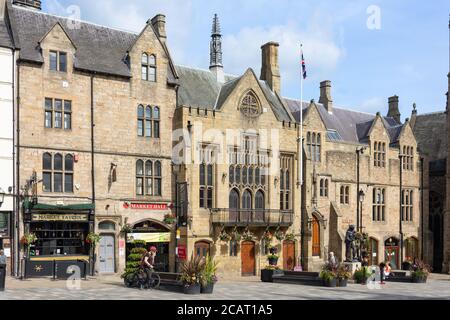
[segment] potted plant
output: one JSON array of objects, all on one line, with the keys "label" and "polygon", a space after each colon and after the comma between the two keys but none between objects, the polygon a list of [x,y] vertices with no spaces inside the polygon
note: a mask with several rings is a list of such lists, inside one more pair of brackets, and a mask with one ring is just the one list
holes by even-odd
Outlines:
[{"label": "potted plant", "polygon": [[170,225],[174,224],[176,222],[176,218],[173,214],[169,213],[171,214],[167,214],[164,216],[164,220],[163,220],[165,224]]},{"label": "potted plant", "polygon": [[38,239],[35,233],[25,233],[22,237],[20,241],[26,250],[26,256],[29,257],[30,252],[30,248],[32,244],[34,244],[37,240]]},{"label": "potted plant", "polygon": [[337,272],[338,286],[341,287],[347,287],[348,281],[352,276],[351,272],[349,271],[349,267],[345,265],[340,265],[338,268]]},{"label": "potted plant", "polygon": [[279,230],[277,230],[274,235],[278,241],[283,241],[285,237],[283,233],[284,232],[282,232]]},{"label": "potted plant", "polygon": [[184,285],[184,293],[192,295],[196,294],[200,294],[201,292],[200,278],[205,266],[205,262],[203,258],[199,256],[194,257],[193,254],[190,260],[183,263],[181,269],[181,279]]},{"label": "potted plant", "polygon": [[288,241],[294,241],[295,239],[295,235],[292,233],[287,234],[285,236],[285,240]]},{"label": "potted plant", "polygon": [[245,241],[252,241],[254,240],[254,236],[253,235],[249,230],[246,230],[242,235],[242,239]]},{"label": "potted plant", "polygon": [[359,284],[363,284],[363,285],[367,284],[367,280],[369,279],[372,274],[369,269],[370,268],[365,267],[361,267],[363,268],[356,270],[355,274],[354,275],[354,280]]},{"label": "potted plant", "polygon": [[262,238],[263,238],[263,239],[266,243],[270,243],[271,242],[273,238],[273,234],[268,230],[266,231],[265,231]]},{"label": "potted plant", "polygon": [[141,240],[137,240],[133,242],[134,248],[131,249],[129,254],[127,258],[126,265],[124,272],[121,276],[124,280],[125,285],[128,287],[132,287],[137,285],[135,276],[139,270],[140,262],[143,256],[147,252],[144,247],[145,245],[145,240],[143,244]]},{"label": "potted plant", "polygon": [[273,275],[280,274],[282,274],[283,273],[278,266],[274,265],[268,265],[262,270],[261,271],[261,281],[264,282],[273,282]]},{"label": "potted plant", "polygon": [[88,234],[85,241],[92,246],[96,246],[100,240],[101,236],[98,234],[92,232]]},{"label": "potted plant", "polygon": [[212,294],[213,292],[214,286],[217,281],[218,281],[218,277],[216,276],[217,266],[217,262],[216,262],[208,255],[205,261],[203,272],[202,272],[200,277],[201,287],[201,293],[208,294]]},{"label": "potted plant", "polygon": [[337,285],[337,272],[335,269],[335,267],[330,264],[325,264],[320,274],[320,278],[323,280],[324,286],[329,287],[336,287]]},{"label": "potted plant", "polygon": [[130,224],[126,223],[122,226],[122,227],[120,231],[120,234],[125,235],[132,232],[132,228]]},{"label": "potted plant", "polygon": [[427,281],[428,276],[431,270],[430,266],[429,266],[422,261],[421,260],[417,260],[413,267],[413,270],[411,274],[413,283],[426,283]]},{"label": "potted plant", "polygon": [[276,266],[278,262],[279,258],[280,257],[276,254],[270,254],[269,256],[268,254],[267,260],[268,258],[269,265]]}]

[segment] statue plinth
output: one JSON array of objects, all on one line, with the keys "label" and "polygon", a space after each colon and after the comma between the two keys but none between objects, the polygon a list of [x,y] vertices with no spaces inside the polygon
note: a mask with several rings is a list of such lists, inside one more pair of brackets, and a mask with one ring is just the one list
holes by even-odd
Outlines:
[{"label": "statue plinth", "polygon": [[362,268],[362,266],[361,262],[346,262],[342,263],[348,268],[349,272],[351,272],[352,276],[354,275],[357,270]]}]

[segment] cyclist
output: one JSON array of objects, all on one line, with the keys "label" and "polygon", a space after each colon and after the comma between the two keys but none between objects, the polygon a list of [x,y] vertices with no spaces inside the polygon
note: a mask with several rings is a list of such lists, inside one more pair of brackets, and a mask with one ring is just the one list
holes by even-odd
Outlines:
[{"label": "cyclist", "polygon": [[[149,250],[149,251],[145,253],[141,261],[141,267],[145,272],[147,277],[146,278],[146,283],[148,287],[152,287],[151,286],[150,282],[152,274],[154,270],[155,259],[157,251],[156,247],[152,246]],[[141,282],[141,287],[142,289],[143,285]]]}]

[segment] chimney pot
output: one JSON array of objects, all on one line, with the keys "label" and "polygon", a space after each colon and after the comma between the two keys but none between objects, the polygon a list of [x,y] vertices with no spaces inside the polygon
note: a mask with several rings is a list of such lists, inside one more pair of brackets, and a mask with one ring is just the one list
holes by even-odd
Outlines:
[{"label": "chimney pot", "polygon": [[167,39],[166,38],[166,31],[165,29],[166,19],[165,15],[161,14],[157,14],[156,16],[152,18],[150,22],[154,28],[159,38],[160,38],[163,40]]},{"label": "chimney pot", "polygon": [[281,88],[281,80],[278,59],[278,50],[279,44],[271,41],[265,44],[261,47],[262,51],[262,62],[261,75],[260,79],[266,81],[274,93],[275,92],[280,94]]},{"label": "chimney pot", "polygon": [[395,121],[400,124],[401,122],[401,115],[399,109],[399,98],[396,94],[395,96],[393,96],[388,99],[389,105],[389,110],[387,116],[390,117],[394,118]]},{"label": "chimney pot", "polygon": [[319,103],[323,104],[326,109],[329,113],[333,113],[333,102],[331,94],[331,81],[327,80],[320,83],[320,96]]}]

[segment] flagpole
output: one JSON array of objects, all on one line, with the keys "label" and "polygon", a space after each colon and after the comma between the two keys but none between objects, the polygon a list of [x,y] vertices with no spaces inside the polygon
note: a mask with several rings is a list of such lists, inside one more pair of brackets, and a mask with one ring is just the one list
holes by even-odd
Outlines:
[{"label": "flagpole", "polygon": [[300,80],[301,78],[301,85],[300,83],[301,88],[300,105],[300,144],[301,148],[300,153],[300,161],[301,165],[300,170],[300,183],[302,187],[304,182],[303,175],[303,81],[304,77],[303,70],[303,46],[301,43],[300,46],[301,50],[300,51],[302,63],[301,68],[301,75]]}]

